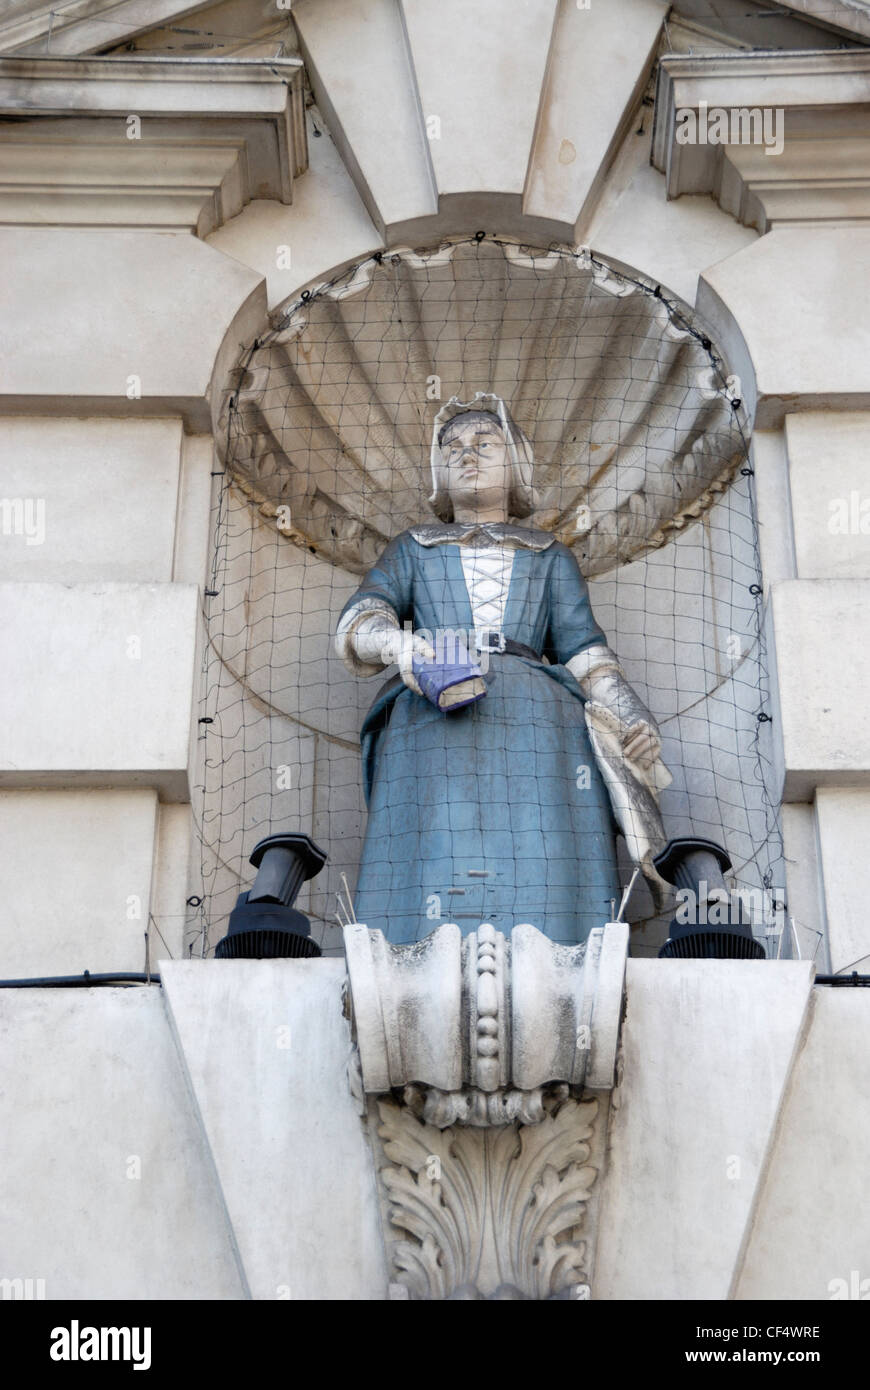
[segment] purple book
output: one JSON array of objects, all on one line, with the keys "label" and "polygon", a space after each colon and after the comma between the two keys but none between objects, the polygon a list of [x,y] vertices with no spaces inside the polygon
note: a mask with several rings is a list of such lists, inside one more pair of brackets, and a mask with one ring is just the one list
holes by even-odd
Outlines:
[{"label": "purple book", "polygon": [[444,712],[453,711],[481,699],[486,693],[486,685],[481,668],[467,656],[465,661],[443,662],[426,662],[414,656],[413,672],[423,694],[431,703]]}]

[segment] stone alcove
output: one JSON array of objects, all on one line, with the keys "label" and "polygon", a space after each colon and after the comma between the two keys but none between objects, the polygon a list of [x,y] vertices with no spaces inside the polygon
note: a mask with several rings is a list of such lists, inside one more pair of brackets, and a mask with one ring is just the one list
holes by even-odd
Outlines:
[{"label": "stone alcove", "polygon": [[[249,881],[246,859],[255,841],[273,828],[306,829],[329,853],[329,864],[300,902],[326,952],[341,951],[336,894],[352,889],[365,824],[356,734],[378,684],[350,678],[332,652],[332,634],[342,605],[389,538],[428,515],[430,423],[443,400],[494,388],[534,442],[541,506],[533,521],[572,546],[589,581],[594,611],[634,684],[662,725],[673,784],[661,798],[667,832],[699,834],[726,844],[741,888],[777,890],[783,881],[777,818],[764,782],[767,673],[761,629],[760,578],[741,388],[689,308],[634,269],[587,250],[529,248],[505,237],[451,238],[421,251],[400,248],[326,275],[274,313],[271,327],[246,349],[215,403],[217,437],[227,471],[214,520],[211,588],[203,695],[214,724],[205,743],[202,870],[208,943],[213,948],[240,886]],[[635,954],[655,953],[667,927],[640,886],[628,906]]]}]

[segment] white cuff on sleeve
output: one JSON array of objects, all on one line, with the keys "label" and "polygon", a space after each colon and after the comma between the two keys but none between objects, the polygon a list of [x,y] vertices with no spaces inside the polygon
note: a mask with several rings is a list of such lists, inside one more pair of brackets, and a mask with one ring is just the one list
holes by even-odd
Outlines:
[{"label": "white cuff on sleeve", "polygon": [[402,629],[395,611],[383,599],[363,597],[350,607],[341,618],[335,636],[335,648],[344,665],[355,675],[366,677],[376,675],[383,671],[389,663],[381,660],[381,649],[386,638],[395,632],[401,633]]}]

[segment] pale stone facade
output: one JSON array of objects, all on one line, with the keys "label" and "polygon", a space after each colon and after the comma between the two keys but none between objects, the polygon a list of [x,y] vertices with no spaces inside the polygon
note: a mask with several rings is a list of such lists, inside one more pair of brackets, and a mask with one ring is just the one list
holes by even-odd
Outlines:
[{"label": "pale stone facade", "polygon": [[[870,828],[870,738],[865,710],[870,519],[864,529],[870,357],[870,18],[855,4],[796,0],[766,19],[752,2],[728,8],[653,0],[478,0],[335,0],[91,3],[54,14],[43,0],[12,0],[0,21],[0,167],[2,484],[3,746],[0,756],[0,972],[6,979],[162,968],[164,992],[0,990],[3,1036],[18,1079],[4,1091],[3,1146],[12,1194],[0,1276],[47,1278],[48,1296],[386,1298],[392,1278],[381,1233],[375,1168],[345,1078],[351,1036],[343,1008],[340,934],[320,935],[333,961],[240,964],[180,959],[202,945],[193,899],[201,885],[202,682],[222,411],[239,356],[304,288],[383,249],[429,247],[485,229],[536,247],[586,245],[694,306],[739,380],[750,426],[772,682],[770,745],[782,814],[789,910],[802,959],[749,963],[628,960],[623,1073],[599,1199],[593,1298],[828,1298],[830,1281],[870,1267],[869,1237],[849,1216],[859,1206],[870,1102],[861,1064],[870,1033],[865,991],[812,987],[813,972],[870,971],[865,831]],[[314,774],[295,787],[292,814],[317,837],[359,835],[355,704],[329,716],[342,749],[330,787]],[[680,143],[677,112],[776,109],[786,124],[782,153],[768,157],[762,143]],[[74,1275],[58,1256],[58,1214],[90,1207],[107,1211]],[[62,1178],[44,1159],[46,1133],[68,1125],[71,1143]],[[149,1243],[117,1247],[115,1226],[148,1215]],[[305,567],[295,550],[294,615],[325,562]],[[314,1201],[305,1183],[329,1155],[329,1200]],[[300,730],[294,759],[317,768],[316,737]],[[70,1114],[68,1092],[87,1074],[88,1109]],[[260,525],[255,509],[235,498],[241,535]],[[262,1067],[258,1109],[244,1085],[254,1059]],[[347,573],[332,582],[336,614],[354,583]],[[281,1026],[292,1030],[288,1048],[262,1045]],[[197,1173],[178,1212],[180,1168]],[[129,1155],[142,1157],[142,1181],[124,1176]],[[90,1123],[104,1134],[96,1164]],[[49,1060],[36,1040],[55,1037]]]}]

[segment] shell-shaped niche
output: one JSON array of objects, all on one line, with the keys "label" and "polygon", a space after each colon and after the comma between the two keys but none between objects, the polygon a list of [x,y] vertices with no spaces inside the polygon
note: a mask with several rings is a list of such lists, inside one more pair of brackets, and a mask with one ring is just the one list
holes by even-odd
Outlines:
[{"label": "shell-shaped niche", "polygon": [[575,550],[583,572],[592,578],[662,545],[709,507],[745,455],[733,395],[711,359],[708,340],[691,323],[690,312],[587,252],[535,252],[500,240],[449,243],[427,254],[401,250],[371,260],[326,286],[316,286],[248,353],[225,397],[220,432],[231,474],[267,512],[282,507],[281,529],[287,536],[355,574],[370,568],[391,537],[429,517],[429,453],[434,415],[448,398],[493,391],[508,402],[514,418],[534,443],[536,485],[542,501],[532,525],[553,531]]},{"label": "shell-shaped niche", "polygon": [[[540,508],[524,524],[552,530],[573,549],[589,583],[593,611],[633,685],[659,722],[673,782],[660,798],[666,832],[714,839],[728,848],[739,884],[757,888],[783,884],[776,810],[766,786],[771,726],[760,721],[769,704],[751,474],[740,429],[739,389],[688,309],[637,273],[588,252],[536,251],[489,238],[459,240],[426,253],[400,250],[368,261],[308,290],[276,316],[274,327],[245,351],[220,403],[225,469],[215,516],[203,688],[201,847],[197,952],[219,940],[238,891],[251,883],[249,852],[263,835],[285,828],[307,830],[328,853],[327,867],[299,896],[325,951],[341,951],[340,921],[349,914],[366,822],[361,785],[359,729],[379,683],[350,675],[334,651],[334,635],[341,608],[393,535],[435,517],[428,508],[433,418],[453,394],[467,401],[478,391],[500,394],[533,444]],[[668,929],[637,885],[628,910],[635,954],[654,954]],[[459,909],[458,897],[440,905],[449,921]],[[476,906],[466,891],[465,916]]]}]

